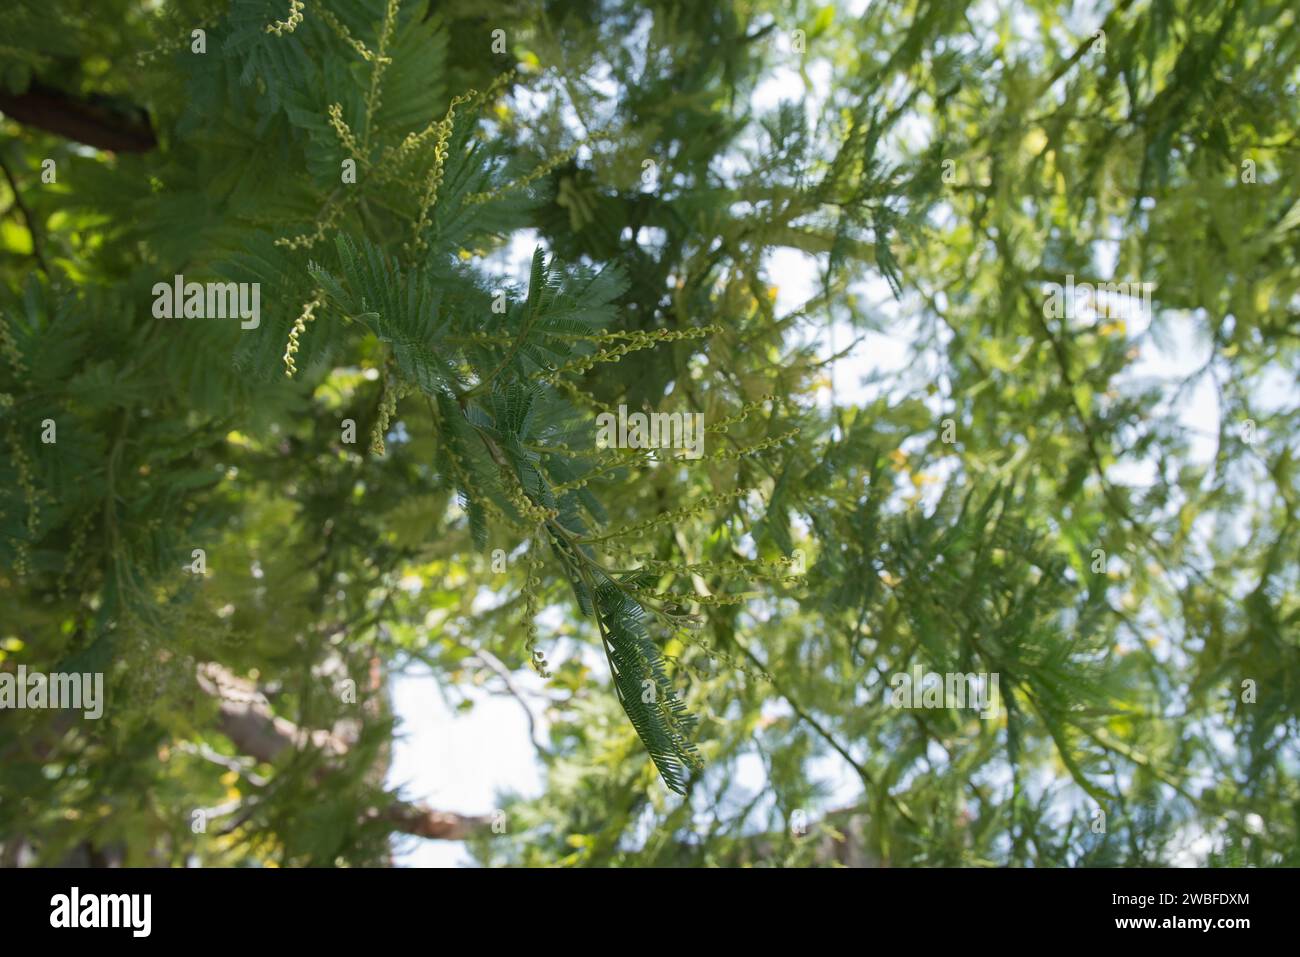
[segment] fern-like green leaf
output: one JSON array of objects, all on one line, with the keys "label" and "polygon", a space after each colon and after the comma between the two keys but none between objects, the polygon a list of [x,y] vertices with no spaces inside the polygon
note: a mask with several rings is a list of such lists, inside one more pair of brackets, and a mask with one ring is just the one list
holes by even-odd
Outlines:
[{"label": "fern-like green leaf", "polygon": [[677,695],[667,675],[663,655],[647,633],[642,606],[612,581],[606,581],[595,589],[595,610],[618,698],[666,785],[678,794],[685,794],[689,772],[703,765],[691,738],[696,720]]}]

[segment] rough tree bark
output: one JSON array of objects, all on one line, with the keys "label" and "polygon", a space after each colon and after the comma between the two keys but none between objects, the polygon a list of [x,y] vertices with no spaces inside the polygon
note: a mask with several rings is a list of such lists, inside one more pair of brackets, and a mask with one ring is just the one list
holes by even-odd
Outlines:
[{"label": "rough tree bark", "polygon": [[[332,731],[304,729],[274,713],[268,700],[252,681],[237,676],[219,664],[208,662],[197,667],[198,685],[204,693],[217,700],[219,709],[218,726],[242,754],[270,763],[288,750],[309,747],[317,748],[327,757],[342,757],[350,748],[350,742]],[[394,801],[386,807],[371,809],[369,816],[391,822],[397,832],[430,839],[463,840],[490,827],[490,817],[435,810],[421,803]]]}]

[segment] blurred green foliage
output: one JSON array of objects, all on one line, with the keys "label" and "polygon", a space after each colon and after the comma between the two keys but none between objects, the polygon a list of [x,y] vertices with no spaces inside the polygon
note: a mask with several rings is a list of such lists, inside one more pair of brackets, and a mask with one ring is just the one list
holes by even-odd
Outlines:
[{"label": "blurred green foliage", "polygon": [[[288,0],[17,0],[6,5],[0,71],[0,669],[106,672],[106,717],[14,710],[0,714],[0,861],[364,865],[387,861],[397,830],[383,782],[394,725],[383,688],[394,670],[427,666],[455,701],[477,687],[515,695],[538,713],[546,788],[540,797],[503,796],[505,828],[477,827],[470,847],[482,863],[543,865],[938,865],[1299,864],[1300,546],[1295,468],[1300,281],[1299,37],[1292,3],[1125,0],[1087,11],[1051,3],[873,2],[861,16],[828,4],[325,0],[292,21]],[[270,756],[249,753],[195,677],[208,661],[258,687],[281,726],[332,730],[346,754],[307,741]],[[696,461],[595,448],[594,413],[619,406],[706,416],[705,457]],[[261,324],[154,318],[151,287],[174,277],[261,283]],[[1000,713],[891,707],[891,677],[912,670],[999,675]],[[1150,317],[1104,309],[1052,316],[1045,289],[1072,281],[1153,283]],[[542,250],[513,272],[507,252]]]}]

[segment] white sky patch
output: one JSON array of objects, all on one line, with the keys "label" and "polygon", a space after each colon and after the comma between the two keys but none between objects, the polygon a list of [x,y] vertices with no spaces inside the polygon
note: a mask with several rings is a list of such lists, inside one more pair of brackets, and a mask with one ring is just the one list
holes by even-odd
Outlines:
[{"label": "white sky patch", "polygon": [[[387,780],[388,788],[403,787],[402,796],[425,801],[437,809],[482,814],[495,810],[498,792],[509,791],[539,797],[543,787],[541,769],[529,738],[527,720],[519,703],[509,696],[495,696],[481,688],[463,686],[461,692],[476,704],[470,712],[458,712],[449,707],[429,669],[420,667],[390,679],[393,709],[400,719]],[[397,838],[394,859],[398,866],[445,867],[469,865],[474,863],[461,842]],[[523,691],[540,688],[541,680],[530,671],[517,671],[511,677]],[[546,734],[543,718],[539,736]]]}]

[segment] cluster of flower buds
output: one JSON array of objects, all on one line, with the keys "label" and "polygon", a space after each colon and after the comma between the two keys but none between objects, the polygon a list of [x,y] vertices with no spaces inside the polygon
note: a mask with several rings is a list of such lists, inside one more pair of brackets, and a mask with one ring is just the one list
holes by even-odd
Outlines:
[{"label": "cluster of flower buds", "polygon": [[763,396],[756,400],[745,404],[738,412],[707,427],[706,431],[713,433],[726,433],[731,426],[746,420],[751,413],[761,408],[764,404],[777,402],[778,398],[774,395],[769,394]]},{"label": "cluster of flower buds", "polygon": [[303,11],[305,7],[303,0],[290,0],[289,16],[283,21],[276,21],[266,27],[266,32],[278,36],[292,33],[303,20]]},{"label": "cluster of flower buds", "polygon": [[22,491],[27,507],[27,540],[16,541],[15,572],[19,578],[25,578],[30,570],[30,540],[34,540],[39,520],[40,509],[38,491],[32,479],[31,464],[14,430],[7,430],[6,435],[17,474],[17,484]]},{"label": "cluster of flower buds", "polygon": [[383,393],[371,437],[371,452],[377,455],[383,455],[387,452],[384,439],[399,401],[408,391],[409,386],[393,373],[385,377]]},{"label": "cluster of flower buds", "polygon": [[599,363],[616,363],[629,353],[653,347],[661,343],[694,338],[702,338],[722,331],[716,324],[708,326],[675,330],[637,330],[617,335],[621,341],[618,346],[601,350],[572,360],[559,367],[553,367],[539,379],[552,386],[566,376],[584,374]]},{"label": "cluster of flower buds", "polygon": [[602,535],[592,537],[590,543],[642,534],[656,528],[673,526],[681,522],[703,514],[734,500],[748,495],[751,489],[738,488],[731,491],[703,497],[692,505],[668,511],[646,521],[623,527]]},{"label": "cluster of flower buds", "polygon": [[335,103],[329,106],[327,111],[330,125],[335,132],[340,142],[351,157],[357,160],[358,165],[365,167],[366,163],[364,155],[357,141],[353,132],[343,117],[341,104]]},{"label": "cluster of flower buds", "polygon": [[495,190],[472,193],[465,199],[466,205],[475,205],[495,200],[508,193],[522,189],[545,176],[574,157],[578,151],[576,146],[560,152],[522,177],[504,185]]},{"label": "cluster of flower buds", "polygon": [[399,155],[408,149],[417,148],[424,139],[431,135],[434,139],[434,162],[425,181],[419,216],[414,229],[414,246],[417,251],[422,251],[428,246],[423,234],[431,222],[432,211],[437,201],[438,192],[444,177],[446,161],[449,155],[448,145],[454,126],[456,108],[477,96],[477,92],[473,88],[464,94],[453,98],[443,119],[432,125],[421,134],[408,136],[399,150]]},{"label": "cluster of flower buds", "polygon": [[303,310],[292,327],[283,359],[286,367],[286,376],[291,377],[296,373],[297,367],[294,358],[300,347],[300,337],[305,331],[307,324],[314,319],[314,312],[322,303],[322,293],[317,292],[314,298],[304,306]]},{"label": "cluster of flower buds", "polygon": [[525,648],[528,654],[529,663],[543,679],[551,676],[544,653],[536,647],[539,635],[535,619],[540,610],[539,592],[542,582],[540,575],[544,562],[536,553],[537,549],[536,539],[534,539],[524,560],[527,576],[523,590],[524,608]]},{"label": "cluster of flower buds", "polygon": [[346,26],[329,10],[321,6],[316,12],[322,19],[336,34],[342,41],[354,49],[362,59],[368,62],[376,61],[376,55],[366,47],[364,43],[354,37]]},{"label": "cluster of flower buds", "polygon": [[798,434],[800,430],[796,428],[792,428],[781,434],[773,436],[750,445],[736,448],[722,448],[704,457],[704,460],[721,461],[735,460],[744,456],[756,454],[775,447]]},{"label": "cluster of flower buds", "polygon": [[507,498],[528,524],[539,525],[558,517],[558,510],[545,508],[533,502],[526,493],[515,474],[503,465],[500,470],[502,485]]}]

